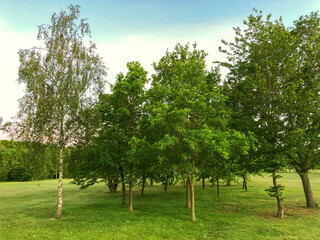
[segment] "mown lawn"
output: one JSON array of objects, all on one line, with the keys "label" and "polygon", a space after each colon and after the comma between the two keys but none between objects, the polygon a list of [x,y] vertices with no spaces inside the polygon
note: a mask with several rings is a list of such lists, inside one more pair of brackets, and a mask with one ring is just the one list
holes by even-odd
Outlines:
[{"label": "mown lawn", "polygon": [[[230,187],[222,186],[220,200],[216,196],[216,189],[208,184],[206,189],[202,191],[200,183],[195,186],[196,214],[197,222],[189,222],[190,210],[185,208],[185,189],[180,185],[170,187],[168,193],[164,193],[162,186],[146,187],[144,198],[140,197],[139,189],[135,188],[134,201],[134,212],[129,212],[126,206],[121,206],[121,193],[109,194],[103,182],[85,190],[80,190],[65,179],[64,192],[63,218],[57,221],[53,217],[55,212],[57,183],[56,179],[37,182],[12,182],[0,183],[0,239],[134,239],[256,239],[320,239],[320,209],[306,209],[302,186],[298,175],[294,173],[285,173],[280,181],[286,186],[285,195],[285,218],[281,220],[274,218],[276,211],[276,200],[268,197],[264,189],[271,185],[271,178],[267,175],[263,177],[251,177],[248,192],[244,192],[239,184],[235,183]],[[320,203],[320,174],[312,174],[310,177],[315,197]]]}]

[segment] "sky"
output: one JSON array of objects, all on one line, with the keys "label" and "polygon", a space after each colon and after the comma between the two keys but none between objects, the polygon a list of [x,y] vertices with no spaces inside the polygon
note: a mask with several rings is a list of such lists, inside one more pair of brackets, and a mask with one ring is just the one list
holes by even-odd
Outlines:
[{"label": "sky", "polygon": [[[282,17],[286,26],[291,26],[293,21],[311,12],[320,10],[320,0],[186,0],[81,0],[77,1],[41,0],[0,0],[0,117],[9,122],[19,109],[18,101],[24,94],[25,86],[17,84],[19,62],[17,50],[42,45],[36,39],[39,24],[50,24],[51,15],[67,8],[71,4],[77,4],[81,6],[80,18],[87,18],[91,28],[93,42],[97,43],[97,51],[102,58],[108,69],[107,81],[113,83],[117,74],[121,72],[126,72],[126,63],[130,61],[139,61],[148,72],[152,74],[152,63],[159,61],[167,49],[172,50],[178,42],[184,44],[197,42],[198,48],[208,53],[207,64],[208,69],[214,66],[212,61],[224,60],[224,55],[218,52],[218,48],[221,44],[221,39],[232,41],[234,37],[233,27],[241,26],[243,21],[252,13],[253,8],[260,10],[265,14],[271,13],[274,18]],[[0,134],[0,139],[4,136]]]}]

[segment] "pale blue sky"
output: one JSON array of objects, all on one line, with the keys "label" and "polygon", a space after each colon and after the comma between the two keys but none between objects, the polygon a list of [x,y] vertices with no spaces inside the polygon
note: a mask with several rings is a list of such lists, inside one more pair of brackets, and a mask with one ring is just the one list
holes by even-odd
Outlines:
[{"label": "pale blue sky", "polygon": [[69,4],[79,4],[81,8],[81,18],[87,18],[91,27],[93,40],[97,44],[99,53],[103,58],[108,69],[109,67],[107,81],[113,82],[116,74],[125,70],[126,61],[139,60],[148,72],[152,72],[151,64],[162,56],[167,48],[172,49],[177,42],[185,43],[197,41],[199,48],[203,49],[209,54],[207,63],[210,68],[213,60],[220,60],[224,57],[217,51],[221,39],[232,40],[233,36],[232,27],[239,26],[246,17],[251,14],[253,7],[266,13],[270,13],[276,18],[282,16],[287,26],[300,16],[320,9],[320,0],[191,0],[85,0],[78,1],[56,0],[0,0],[0,116],[7,122],[18,110],[18,99],[22,97],[24,86],[20,86],[16,82],[19,63],[17,53],[19,49],[28,48],[40,44],[36,42],[37,26],[44,23],[50,23],[50,18],[53,12],[58,12],[62,9],[66,10]]},{"label": "pale blue sky", "polygon": [[[39,24],[49,22],[51,14],[67,8],[70,3],[74,4],[78,4],[82,7],[81,11],[81,15],[89,20],[94,36],[97,41],[102,41],[105,39],[111,39],[124,38],[133,34],[158,33],[172,38],[171,34],[188,34],[206,25],[219,24],[226,22],[236,22],[245,18],[251,13],[253,8],[272,14],[277,17],[281,15],[288,24],[301,15],[317,10],[320,6],[320,1],[304,0],[196,0],[192,1],[188,0],[86,0],[79,1],[35,0],[0,0],[0,21],[3,23],[0,29],[10,31],[16,31],[24,33],[29,32],[34,32]],[[177,33],[172,32],[167,33],[168,27],[170,31],[175,28],[182,29]]]}]

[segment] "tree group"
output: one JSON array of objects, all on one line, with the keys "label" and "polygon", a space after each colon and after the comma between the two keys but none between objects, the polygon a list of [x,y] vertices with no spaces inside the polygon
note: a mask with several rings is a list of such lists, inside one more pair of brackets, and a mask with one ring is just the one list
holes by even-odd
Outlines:
[{"label": "tree group", "polygon": [[[284,25],[281,18],[273,21],[270,14],[264,18],[261,12],[255,11],[244,23],[243,28],[235,27],[235,38],[233,42],[222,41],[224,45],[219,50],[226,54],[226,61],[209,70],[205,59],[207,55],[204,50],[198,50],[196,44],[176,45],[172,52],[168,50],[160,60],[153,64],[154,73],[149,80],[147,73],[138,62],[128,62],[126,75],[119,72],[109,94],[103,94],[105,69],[101,59],[95,52],[95,45],[91,42],[87,45],[83,43],[85,36],[90,35],[90,29],[86,20],[78,20],[80,6],[70,6],[68,13],[63,11],[52,16],[51,25],[40,26],[38,38],[44,41],[46,47],[20,50],[19,82],[26,84],[27,90],[19,112],[21,134],[27,141],[44,143],[59,149],[60,162],[58,203],[56,218],[60,218],[62,213],[62,183],[65,148],[69,149],[68,159],[69,170],[74,182],[84,188],[101,181],[106,181],[110,191],[115,192],[120,183],[122,188],[122,203],[127,204],[127,186],[129,198],[129,210],[133,212],[133,186],[141,186],[142,197],[146,184],[156,182],[164,186],[165,192],[171,184],[183,182],[186,188],[186,207],[191,208],[191,220],[195,221],[195,202],[194,185],[195,181],[208,179],[216,183],[219,197],[220,180],[229,183],[237,177],[243,178],[243,187],[247,190],[247,175],[263,172],[272,173],[273,186],[266,190],[277,199],[279,218],[283,217],[283,186],[278,183],[278,172],[292,165],[301,178],[308,208],[318,206],[313,196],[308,175],[309,171],[319,167],[320,81],[319,73],[320,31],[320,19],[317,12],[302,16],[289,28]],[[222,78],[219,70],[220,66],[229,68],[227,76]]]}]

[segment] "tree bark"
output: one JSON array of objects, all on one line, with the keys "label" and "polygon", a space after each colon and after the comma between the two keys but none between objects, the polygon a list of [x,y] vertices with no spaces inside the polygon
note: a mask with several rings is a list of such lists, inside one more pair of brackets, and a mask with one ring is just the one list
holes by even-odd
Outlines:
[{"label": "tree bark", "polygon": [[194,184],[193,177],[191,177],[190,182],[190,193],[191,197],[190,195],[191,201],[191,221],[193,221],[193,223],[196,219],[195,218],[195,208],[194,193]]},{"label": "tree bark", "polygon": [[141,197],[145,196],[144,195],[144,191],[146,180],[147,179],[143,178],[141,192]]},{"label": "tree bark", "polygon": [[[283,201],[279,196],[276,196],[278,209],[277,212],[277,218],[283,218],[284,214]],[[272,176],[273,178],[273,183],[274,187],[277,187],[277,182],[276,169],[274,169],[273,172]],[[278,194],[279,191],[277,190],[276,194]]]},{"label": "tree bark", "polygon": [[220,197],[220,188],[219,179],[216,180],[217,188],[217,196]]},{"label": "tree bark", "polygon": [[202,178],[202,189],[205,189],[205,178]]},{"label": "tree bark", "polygon": [[243,188],[246,190],[244,191],[248,191],[247,182],[247,177],[245,173],[243,176]]},{"label": "tree bark", "polygon": [[110,193],[115,193],[117,192],[118,180],[119,179],[116,179],[108,178],[108,181],[107,185]]},{"label": "tree bark", "polygon": [[133,198],[132,200],[133,195],[132,192],[133,184],[133,180],[131,180],[129,184],[129,211],[133,211],[133,207],[132,202]]},{"label": "tree bark", "polygon": [[58,196],[57,207],[55,217],[56,219],[60,219],[62,216],[62,189],[63,171],[63,159],[64,147],[62,146],[60,146],[60,152],[59,156],[60,160],[59,173],[58,190]]},{"label": "tree bark", "polygon": [[190,186],[190,182],[188,178],[186,181],[186,208],[191,208],[191,199]]},{"label": "tree bark", "polygon": [[113,192],[116,193],[117,191],[118,183],[118,179],[116,179],[116,181],[113,186]]},{"label": "tree bark", "polygon": [[318,207],[318,203],[315,201],[311,187],[310,181],[309,179],[308,172],[302,173],[298,172],[299,175],[302,181],[303,187],[308,208],[313,208]]},{"label": "tree bark", "polygon": [[166,182],[164,185],[164,190],[167,194],[168,190],[168,184]]},{"label": "tree bark", "polygon": [[124,172],[122,167],[120,165],[119,170],[120,168],[120,174],[122,186],[122,204],[125,205],[126,203],[126,189],[124,176]]},{"label": "tree bark", "polygon": [[231,186],[231,180],[228,180],[226,186]]},{"label": "tree bark", "polygon": [[151,187],[153,187],[153,177],[152,179],[151,177],[150,182]]}]

